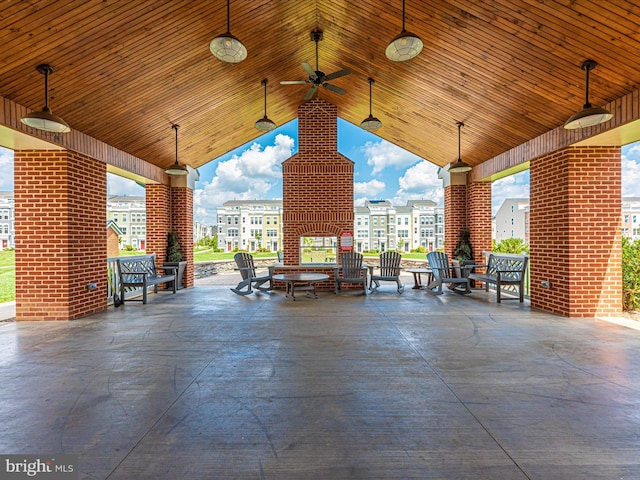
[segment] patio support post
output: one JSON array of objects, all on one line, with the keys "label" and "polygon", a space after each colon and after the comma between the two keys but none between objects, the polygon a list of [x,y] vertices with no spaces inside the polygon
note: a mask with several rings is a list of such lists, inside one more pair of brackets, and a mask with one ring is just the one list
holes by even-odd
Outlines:
[{"label": "patio support post", "polygon": [[482,255],[483,251],[491,251],[492,247],[492,232],[491,183],[487,182],[483,183],[470,183],[467,187],[467,199],[468,207],[467,211],[468,229],[470,232],[470,239],[474,255],[474,260],[476,264],[485,264],[486,260]]},{"label": "patio support post", "polygon": [[615,146],[576,146],[566,148],[532,160],[530,164],[530,238],[531,306],[553,313],[569,317],[585,317],[618,315],[622,308],[621,237],[621,159],[620,148]]},{"label": "patio support post", "polygon": [[14,181],[16,248],[16,320],[21,321],[46,320],[72,320],[107,308],[106,260],[107,256],[106,215],[106,164],[77,152],[61,149],[45,150],[16,150],[14,154]]}]

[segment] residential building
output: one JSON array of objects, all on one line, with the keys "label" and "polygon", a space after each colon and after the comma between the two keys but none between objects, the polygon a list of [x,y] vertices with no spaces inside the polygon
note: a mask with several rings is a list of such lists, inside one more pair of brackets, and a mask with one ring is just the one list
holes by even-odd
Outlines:
[{"label": "residential building", "polygon": [[0,251],[9,248],[15,248],[15,220],[14,199],[13,192],[2,191],[0,194]]},{"label": "residential building", "polygon": [[622,235],[634,240],[640,240],[640,198],[636,197],[624,197],[622,200]]},{"label": "residential building", "polygon": [[116,223],[122,232],[120,239],[120,248],[123,249],[130,246],[137,250],[145,250],[146,246],[146,205],[144,196],[112,196],[107,199],[107,221],[111,220]]},{"label": "residential building", "polygon": [[224,203],[222,207],[217,209],[218,225],[218,248],[225,251],[245,250],[254,251],[261,249],[274,252],[282,249],[283,241],[282,216],[282,200],[232,200]]}]

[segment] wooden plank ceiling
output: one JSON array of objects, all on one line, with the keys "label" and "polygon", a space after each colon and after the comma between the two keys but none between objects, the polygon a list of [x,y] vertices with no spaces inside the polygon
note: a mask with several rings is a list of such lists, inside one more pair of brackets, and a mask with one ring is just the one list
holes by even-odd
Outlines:
[{"label": "wooden plank ceiling", "polygon": [[267,115],[279,125],[294,119],[308,87],[304,85],[280,85],[280,81],[307,78],[299,62],[309,62],[315,69],[315,48],[309,33],[319,27],[325,34],[319,45],[319,66],[326,74],[347,67],[352,73],[331,83],[348,91],[343,97],[320,87],[317,96],[337,105],[340,117],[357,125],[369,114],[369,77],[374,77],[373,114],[384,122],[377,135],[441,166],[457,159],[457,121],[463,121],[462,159],[477,164],[560,125],[584,104],[584,72],[579,68],[584,59],[593,58],[600,64],[590,77],[590,101],[599,106],[635,90],[640,82],[640,2],[589,0],[443,0],[406,2],[406,29],[420,36],[426,46],[420,55],[411,61],[395,64],[383,54],[390,39],[401,32],[402,0],[231,0],[231,32],[247,46],[248,58],[240,64],[223,64],[208,51],[211,39],[227,31],[225,0],[88,1],[48,0],[5,0],[0,3],[0,95],[32,109],[41,109],[44,102],[44,79],[34,68],[41,63],[50,63],[56,71],[50,76],[50,108],[73,128],[163,168],[174,162],[174,123],[180,124],[180,160],[196,168],[259,136],[253,125],[264,114],[262,79],[269,78]]}]

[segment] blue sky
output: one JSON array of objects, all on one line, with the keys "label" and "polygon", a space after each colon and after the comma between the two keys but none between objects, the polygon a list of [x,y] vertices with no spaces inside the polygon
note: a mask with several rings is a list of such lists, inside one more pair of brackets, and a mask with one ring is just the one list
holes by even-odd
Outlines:
[{"label": "blue sky", "polygon": [[[297,120],[294,120],[225,155],[199,168],[200,179],[194,192],[194,219],[210,225],[216,222],[216,208],[227,200],[282,199],[281,163],[297,152]],[[441,180],[437,176],[438,167],[352,124],[338,120],[338,150],[354,162],[354,200],[357,205],[362,205],[366,199],[388,199],[395,205],[404,205],[410,199],[429,199],[443,205],[443,192]],[[640,197],[640,142],[622,147],[622,195]],[[529,172],[525,171],[492,183],[492,204],[494,213],[505,198],[529,198]],[[131,180],[108,174],[108,195],[144,195],[144,189]],[[13,171],[13,157],[11,151],[0,148],[0,171]],[[0,180],[0,190],[13,190],[13,176],[4,175]]]}]

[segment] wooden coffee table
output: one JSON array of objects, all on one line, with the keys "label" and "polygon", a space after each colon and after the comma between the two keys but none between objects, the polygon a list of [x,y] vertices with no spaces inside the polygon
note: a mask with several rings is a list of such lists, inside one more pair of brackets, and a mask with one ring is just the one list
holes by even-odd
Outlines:
[{"label": "wooden coffee table", "polygon": [[405,270],[413,274],[414,284],[413,289],[419,289],[424,286],[421,281],[421,275],[424,274],[428,276],[427,285],[433,280],[432,270],[427,268],[413,268]]},{"label": "wooden coffee table", "polygon": [[317,298],[316,287],[317,282],[325,281],[329,279],[329,275],[318,273],[311,273],[304,272],[300,273],[278,274],[273,275],[272,279],[275,281],[280,281],[285,282],[286,288],[286,298],[292,298],[295,302],[295,290],[301,291],[305,291],[312,294],[314,298]]}]

